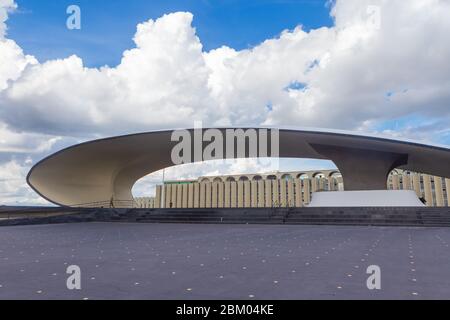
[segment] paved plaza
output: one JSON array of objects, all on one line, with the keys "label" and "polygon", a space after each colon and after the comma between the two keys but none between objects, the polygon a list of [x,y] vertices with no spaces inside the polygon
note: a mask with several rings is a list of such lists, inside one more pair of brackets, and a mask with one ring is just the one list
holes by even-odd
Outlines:
[{"label": "paved plaza", "polygon": [[[65,224],[0,227],[0,299],[367,299],[450,299],[450,228],[436,228],[267,225],[169,224],[119,223],[73,223]],[[378,265],[381,269],[381,290],[368,290],[366,268],[371,265]],[[71,265],[78,265],[81,270],[81,290],[68,290],[66,268]]]}]

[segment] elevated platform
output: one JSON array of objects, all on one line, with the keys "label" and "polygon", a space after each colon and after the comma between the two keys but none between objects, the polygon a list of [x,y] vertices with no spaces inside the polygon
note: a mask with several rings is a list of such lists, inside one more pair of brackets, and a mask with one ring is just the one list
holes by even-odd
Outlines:
[{"label": "elevated platform", "polygon": [[365,190],[363,191],[341,191],[319,192],[313,192],[312,196],[312,200],[308,207],[423,207],[425,206],[418,198],[414,190]]}]

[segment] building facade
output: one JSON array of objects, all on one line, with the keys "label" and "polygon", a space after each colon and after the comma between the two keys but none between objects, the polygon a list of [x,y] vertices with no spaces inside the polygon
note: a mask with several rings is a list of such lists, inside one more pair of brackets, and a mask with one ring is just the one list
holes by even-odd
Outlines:
[{"label": "building facade", "polygon": [[[135,206],[141,208],[215,208],[300,207],[310,204],[312,192],[329,191],[344,191],[344,186],[342,176],[337,170],[317,170],[313,171],[276,172],[261,174],[251,174],[212,176],[206,176],[200,177],[196,180],[167,181],[162,185],[156,186],[155,197],[135,197]],[[449,206],[450,192],[450,179],[396,169],[390,173],[387,183],[388,190],[414,190],[419,198],[423,198],[428,206]]]}]

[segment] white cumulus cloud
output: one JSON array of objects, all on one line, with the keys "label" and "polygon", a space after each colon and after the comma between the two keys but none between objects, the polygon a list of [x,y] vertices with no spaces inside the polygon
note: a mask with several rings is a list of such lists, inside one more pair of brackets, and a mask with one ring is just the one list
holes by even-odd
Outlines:
[{"label": "white cumulus cloud", "polygon": [[387,133],[391,135],[448,143],[450,116],[450,44],[447,33],[450,28],[450,0],[336,0],[330,10],[335,25],[306,31],[300,25],[292,30],[280,30],[280,35],[248,49],[240,50],[224,46],[205,52],[193,24],[193,15],[188,12],[176,12],[138,24],[134,39],[135,47],[125,51],[119,65],[88,69],[77,55],[39,62],[6,36],[8,12],[17,7],[12,0],[0,0],[0,153],[26,152],[33,148],[45,155],[60,137],[87,139],[94,137],[172,127],[192,126],[195,121],[202,120],[204,125],[255,125],[266,124],[322,127]]}]

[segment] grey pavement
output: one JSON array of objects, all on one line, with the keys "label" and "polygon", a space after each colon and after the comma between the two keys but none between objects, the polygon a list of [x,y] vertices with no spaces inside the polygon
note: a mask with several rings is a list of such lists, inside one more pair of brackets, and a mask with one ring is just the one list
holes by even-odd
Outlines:
[{"label": "grey pavement", "polygon": [[[85,223],[0,227],[0,299],[450,299],[450,228],[442,228],[264,225],[168,224],[114,223]],[[369,290],[366,285],[367,276],[366,270],[369,265],[378,265],[381,269],[381,290]],[[81,269],[81,290],[69,290],[66,286],[68,265],[78,265]]]}]

